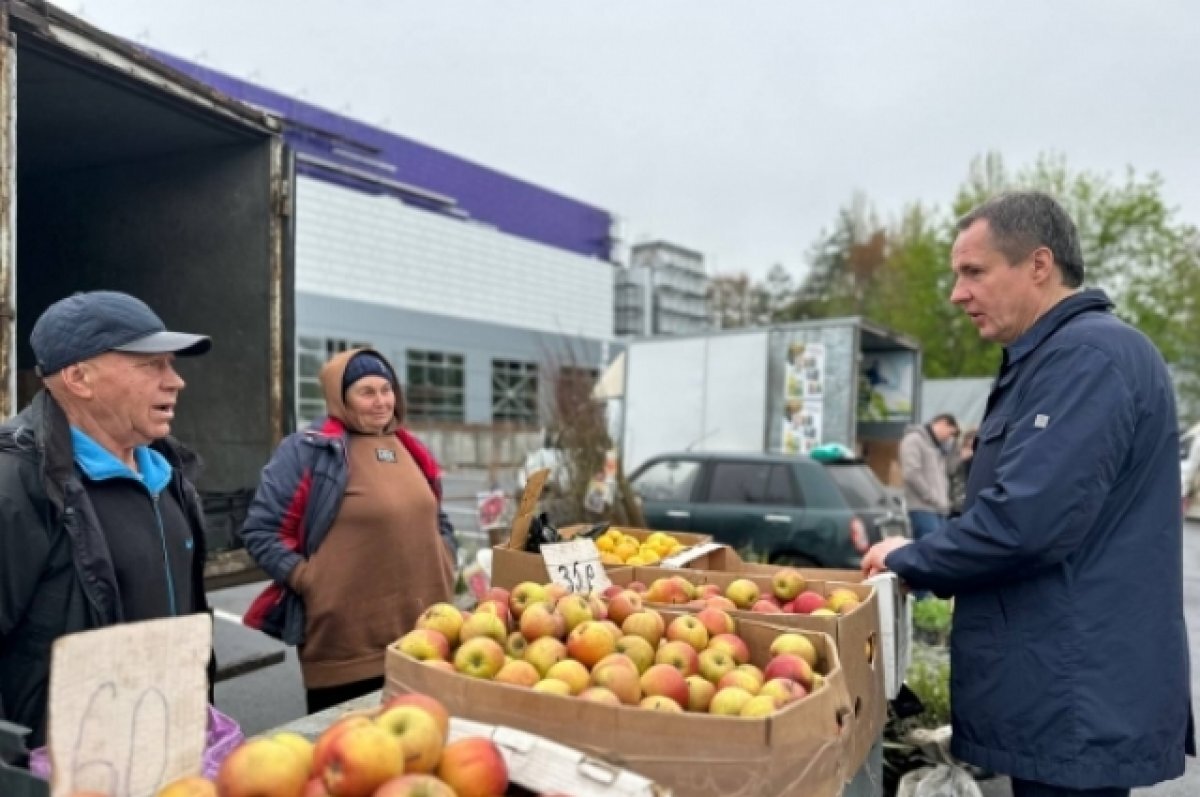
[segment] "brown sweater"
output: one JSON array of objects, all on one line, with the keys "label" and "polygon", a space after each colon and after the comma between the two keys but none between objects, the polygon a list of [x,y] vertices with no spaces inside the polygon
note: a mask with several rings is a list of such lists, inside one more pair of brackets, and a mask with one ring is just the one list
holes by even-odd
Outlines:
[{"label": "brown sweater", "polygon": [[412,628],[420,613],[433,603],[452,600],[454,592],[454,564],[438,533],[436,497],[414,460],[393,433],[379,435],[351,434],[348,443],[349,478],[341,507],[323,543],[308,561],[299,565],[291,580],[304,599],[307,619],[306,640],[299,651],[304,683],[310,689],[334,686],[383,675],[385,647]]}]

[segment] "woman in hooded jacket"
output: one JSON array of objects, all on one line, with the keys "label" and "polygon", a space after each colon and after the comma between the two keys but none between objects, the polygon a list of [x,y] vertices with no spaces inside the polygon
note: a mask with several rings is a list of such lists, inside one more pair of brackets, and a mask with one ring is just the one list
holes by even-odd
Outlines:
[{"label": "woman in hooded jacket", "polygon": [[442,510],[439,468],[428,450],[403,427],[404,405],[400,386],[390,363],[375,350],[361,349],[337,354],[319,372],[329,415],[283,441],[265,468],[241,534],[248,552],[274,581],[246,612],[245,623],[298,646],[309,714],[382,688],[386,646],[408,631],[427,607],[454,599],[456,547],[452,527]]}]

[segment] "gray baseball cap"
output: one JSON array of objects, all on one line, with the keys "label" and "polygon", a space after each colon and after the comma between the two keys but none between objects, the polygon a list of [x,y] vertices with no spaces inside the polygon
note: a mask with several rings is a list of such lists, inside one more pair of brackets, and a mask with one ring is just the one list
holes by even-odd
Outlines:
[{"label": "gray baseball cap", "polygon": [[77,294],[55,302],[36,320],[30,338],[30,343],[36,358],[38,374],[48,376],[69,365],[112,351],[145,354],[173,353],[179,356],[202,355],[211,348],[211,338],[201,335],[168,331],[163,322],[144,302],[128,294],[111,291],[97,291]]}]

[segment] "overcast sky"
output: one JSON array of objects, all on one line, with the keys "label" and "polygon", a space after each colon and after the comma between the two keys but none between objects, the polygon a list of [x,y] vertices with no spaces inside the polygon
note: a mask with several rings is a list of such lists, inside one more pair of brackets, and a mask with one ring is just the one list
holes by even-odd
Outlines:
[{"label": "overcast sky", "polygon": [[342,112],[611,211],[621,219],[627,241],[664,238],[705,253],[711,272],[747,271],[761,276],[776,261],[800,274],[811,244],[856,190],[864,192],[886,214],[913,200],[947,203],[976,154],[997,149],[1015,167],[1049,150],[1064,153],[1071,167],[1119,175],[1128,167],[1163,175],[1167,199],[1193,224],[1200,218],[1200,4],[1191,0],[986,1],[934,0],[852,2],[660,0],[395,0],[155,0],[62,0],[62,7],[109,31]]}]

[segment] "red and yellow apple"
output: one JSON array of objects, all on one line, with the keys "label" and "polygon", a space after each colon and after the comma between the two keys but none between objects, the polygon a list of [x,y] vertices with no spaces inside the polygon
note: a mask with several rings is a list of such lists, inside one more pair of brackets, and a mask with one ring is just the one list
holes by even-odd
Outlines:
[{"label": "red and yellow apple", "polygon": [[480,737],[470,737],[451,743],[444,748],[437,775],[453,789],[457,797],[494,797],[505,794],[508,788],[508,769],[501,751],[491,740]]}]

